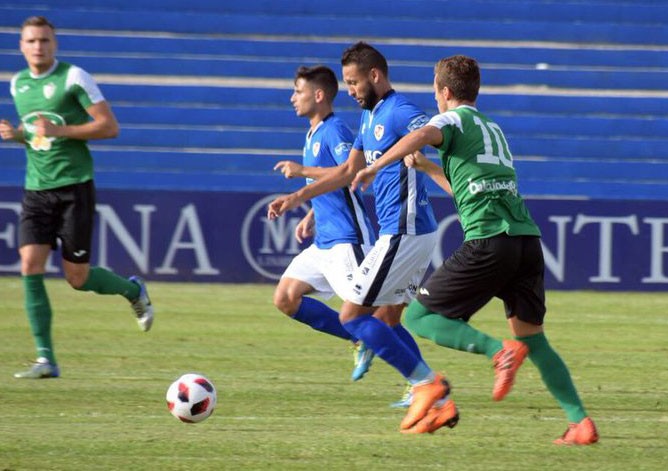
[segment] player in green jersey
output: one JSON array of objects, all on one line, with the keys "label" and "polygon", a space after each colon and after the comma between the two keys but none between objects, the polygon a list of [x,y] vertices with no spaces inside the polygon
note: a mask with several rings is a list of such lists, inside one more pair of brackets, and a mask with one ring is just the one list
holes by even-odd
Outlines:
[{"label": "player in green jersey", "polygon": [[[494,400],[502,400],[510,391],[517,371],[527,355],[537,367],[545,384],[565,412],[570,423],[568,429],[555,443],[585,445],[599,441],[596,427],[585,411],[565,363],[549,344],[542,330],[545,312],[544,265],[539,229],[531,217],[518,191],[516,174],[508,144],[500,127],[475,108],[480,85],[480,71],[476,60],[461,55],[442,59],[436,65],[433,85],[439,112],[427,125],[406,135],[373,164],[357,174],[351,186],[366,188],[381,168],[428,145],[437,148],[443,168],[418,155],[406,157],[411,165],[426,172],[443,188],[452,194],[465,236],[464,242],[430,277],[419,289],[419,294],[406,311],[405,322],[411,331],[440,345],[458,350],[487,355],[494,362],[496,377],[493,394]],[[510,330],[516,339],[500,341],[468,325],[468,320],[494,297],[502,298]]]},{"label": "player in green jersey", "polygon": [[21,123],[16,129],[8,120],[0,119],[0,138],[26,144],[27,162],[24,193],[19,228],[19,249],[26,310],[37,351],[37,360],[29,369],[15,374],[16,378],[52,378],[60,375],[52,340],[52,312],[44,281],[47,259],[59,240],[61,244],[62,266],[66,280],[74,289],[102,294],[120,294],[130,301],[140,329],[147,332],[153,323],[153,309],[143,281],[137,277],[125,279],[102,267],[91,267],[89,263],[95,206],[92,159],[86,140],[114,138],[119,130],[115,116],[93,79],[81,68],[56,60],[55,55],[57,45],[54,26],[45,17],[30,17],[21,26],[20,48],[28,67],[12,77],[10,89]]}]

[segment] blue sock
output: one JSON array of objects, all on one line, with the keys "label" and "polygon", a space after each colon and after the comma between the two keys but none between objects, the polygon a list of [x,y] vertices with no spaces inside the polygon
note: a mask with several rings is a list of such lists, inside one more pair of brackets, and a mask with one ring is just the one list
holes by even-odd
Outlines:
[{"label": "blue sock", "polygon": [[420,361],[414,370],[408,378],[408,382],[412,385],[419,383],[427,382],[431,382],[434,380],[435,376],[431,369],[428,367],[424,361]]},{"label": "blue sock", "polygon": [[309,297],[303,297],[300,305],[297,311],[291,318],[308,325],[314,329],[343,339],[355,342],[358,341],[341,325],[338,313],[322,302]]},{"label": "blue sock", "polygon": [[392,327],[392,328],[397,335],[412,352],[417,356],[420,361],[424,361],[422,356],[418,345],[413,337],[408,331],[402,324],[398,324]]},{"label": "blue sock", "polygon": [[[415,373],[420,376],[426,377],[432,371],[411,350],[397,335],[393,329],[383,322],[375,318],[371,315],[364,315],[342,324],[351,334],[361,340],[381,358],[399,371],[405,378],[409,379]],[[422,364],[426,368],[426,372],[420,367]]]}]

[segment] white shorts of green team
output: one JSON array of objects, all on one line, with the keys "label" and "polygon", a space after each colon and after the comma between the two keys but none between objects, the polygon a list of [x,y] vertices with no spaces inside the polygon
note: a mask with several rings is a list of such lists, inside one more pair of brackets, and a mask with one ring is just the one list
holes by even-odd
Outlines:
[{"label": "white shorts of green team", "polygon": [[360,266],[354,271],[349,293],[343,298],[359,305],[370,305],[374,306],[395,305],[410,302],[415,296],[433,256],[438,238],[436,231],[428,234],[418,235],[403,235],[399,236],[381,235]]},{"label": "white shorts of green team", "polygon": [[[350,292],[350,281],[354,272],[358,266],[353,245],[348,243],[341,243],[327,249],[320,249],[314,244],[310,245],[295,257],[288,266],[282,276],[299,280],[308,284],[314,288],[314,294],[323,299],[329,299],[335,294],[342,299]],[[372,246],[363,246],[362,250],[365,255],[371,250]]]}]

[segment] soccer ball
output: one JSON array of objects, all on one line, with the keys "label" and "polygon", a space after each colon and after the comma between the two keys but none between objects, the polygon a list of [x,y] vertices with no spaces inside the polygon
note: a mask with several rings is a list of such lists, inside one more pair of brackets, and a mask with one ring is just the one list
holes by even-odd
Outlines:
[{"label": "soccer ball", "polygon": [[191,423],[201,422],[210,416],[214,410],[217,400],[217,395],[216,390],[212,382],[202,375],[194,373],[189,373],[183,375],[171,384],[166,393],[166,399],[169,410],[174,417],[184,422]]}]

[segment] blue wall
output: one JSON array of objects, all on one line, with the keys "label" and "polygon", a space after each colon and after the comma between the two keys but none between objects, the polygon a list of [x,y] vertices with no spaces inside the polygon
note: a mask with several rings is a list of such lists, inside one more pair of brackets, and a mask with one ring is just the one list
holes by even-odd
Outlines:
[{"label": "blue wall", "polygon": [[[225,282],[275,282],[293,257],[304,247],[293,239],[294,226],[305,213],[305,208],[299,208],[274,221],[267,221],[266,206],[275,195],[265,193],[117,190],[103,190],[99,192],[97,225],[93,244],[94,264],[108,267],[123,275],[139,274],[151,280]],[[653,201],[637,202],[602,200],[578,201],[528,200],[529,209],[541,228],[546,265],[546,286],[551,289],[569,290],[574,289],[662,291],[668,289],[668,218],[664,202]],[[16,274],[20,271],[16,244],[21,189],[0,189],[0,274]],[[439,224],[439,244],[432,259],[432,266],[436,268],[460,243],[463,236],[450,198],[432,198]],[[50,264],[52,275],[60,274],[58,254]],[[366,205],[373,207],[370,196]]]}]

